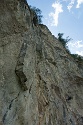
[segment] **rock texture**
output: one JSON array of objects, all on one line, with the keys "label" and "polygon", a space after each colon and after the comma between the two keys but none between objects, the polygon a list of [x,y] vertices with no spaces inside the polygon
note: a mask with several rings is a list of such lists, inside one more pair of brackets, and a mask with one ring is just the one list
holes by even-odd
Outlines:
[{"label": "rock texture", "polygon": [[35,26],[33,20],[33,16],[28,5],[25,0],[0,0],[0,125],[83,125],[83,66],[78,64],[66,51],[62,45],[51,33],[46,26],[42,24]]}]

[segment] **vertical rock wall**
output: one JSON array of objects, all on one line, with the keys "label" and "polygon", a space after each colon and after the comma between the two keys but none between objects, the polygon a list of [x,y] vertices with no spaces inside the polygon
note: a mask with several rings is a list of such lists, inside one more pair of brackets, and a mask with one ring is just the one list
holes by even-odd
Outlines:
[{"label": "vertical rock wall", "polygon": [[83,70],[78,64],[66,51],[61,44],[51,33],[46,26],[42,24],[35,26],[33,22],[33,15],[30,10],[28,4],[23,0],[0,0],[0,125],[83,125]]}]

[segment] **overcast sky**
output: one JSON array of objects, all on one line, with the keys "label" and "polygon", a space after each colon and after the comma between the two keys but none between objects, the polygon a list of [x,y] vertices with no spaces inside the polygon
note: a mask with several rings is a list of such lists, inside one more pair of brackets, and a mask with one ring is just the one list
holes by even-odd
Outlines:
[{"label": "overcast sky", "polygon": [[68,36],[73,39],[69,42],[69,51],[70,49],[71,53],[74,53],[79,54],[83,56],[83,0],[27,0],[28,4],[36,7],[40,9],[41,9],[43,17],[43,24],[47,25],[50,30],[52,33],[53,34],[57,37],[57,34],[60,33],[64,33],[64,38],[66,38]]}]

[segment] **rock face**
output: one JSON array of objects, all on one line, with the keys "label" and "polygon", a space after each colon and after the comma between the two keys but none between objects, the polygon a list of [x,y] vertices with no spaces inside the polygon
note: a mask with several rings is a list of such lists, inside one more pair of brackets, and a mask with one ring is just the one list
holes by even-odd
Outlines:
[{"label": "rock face", "polygon": [[46,26],[42,24],[35,26],[33,20],[33,15],[30,10],[28,4],[23,0],[0,0],[0,125],[83,125],[83,70],[79,64],[67,53],[65,49],[62,45],[51,33]]}]

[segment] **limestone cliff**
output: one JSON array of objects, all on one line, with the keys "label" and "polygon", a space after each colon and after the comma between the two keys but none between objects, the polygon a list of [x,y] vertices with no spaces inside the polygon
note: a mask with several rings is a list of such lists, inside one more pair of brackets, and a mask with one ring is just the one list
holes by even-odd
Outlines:
[{"label": "limestone cliff", "polygon": [[59,41],[54,37],[46,26],[42,24],[35,26],[33,20],[33,16],[28,5],[25,0],[0,0],[0,125],[83,125],[83,68],[68,54],[65,49]]}]

